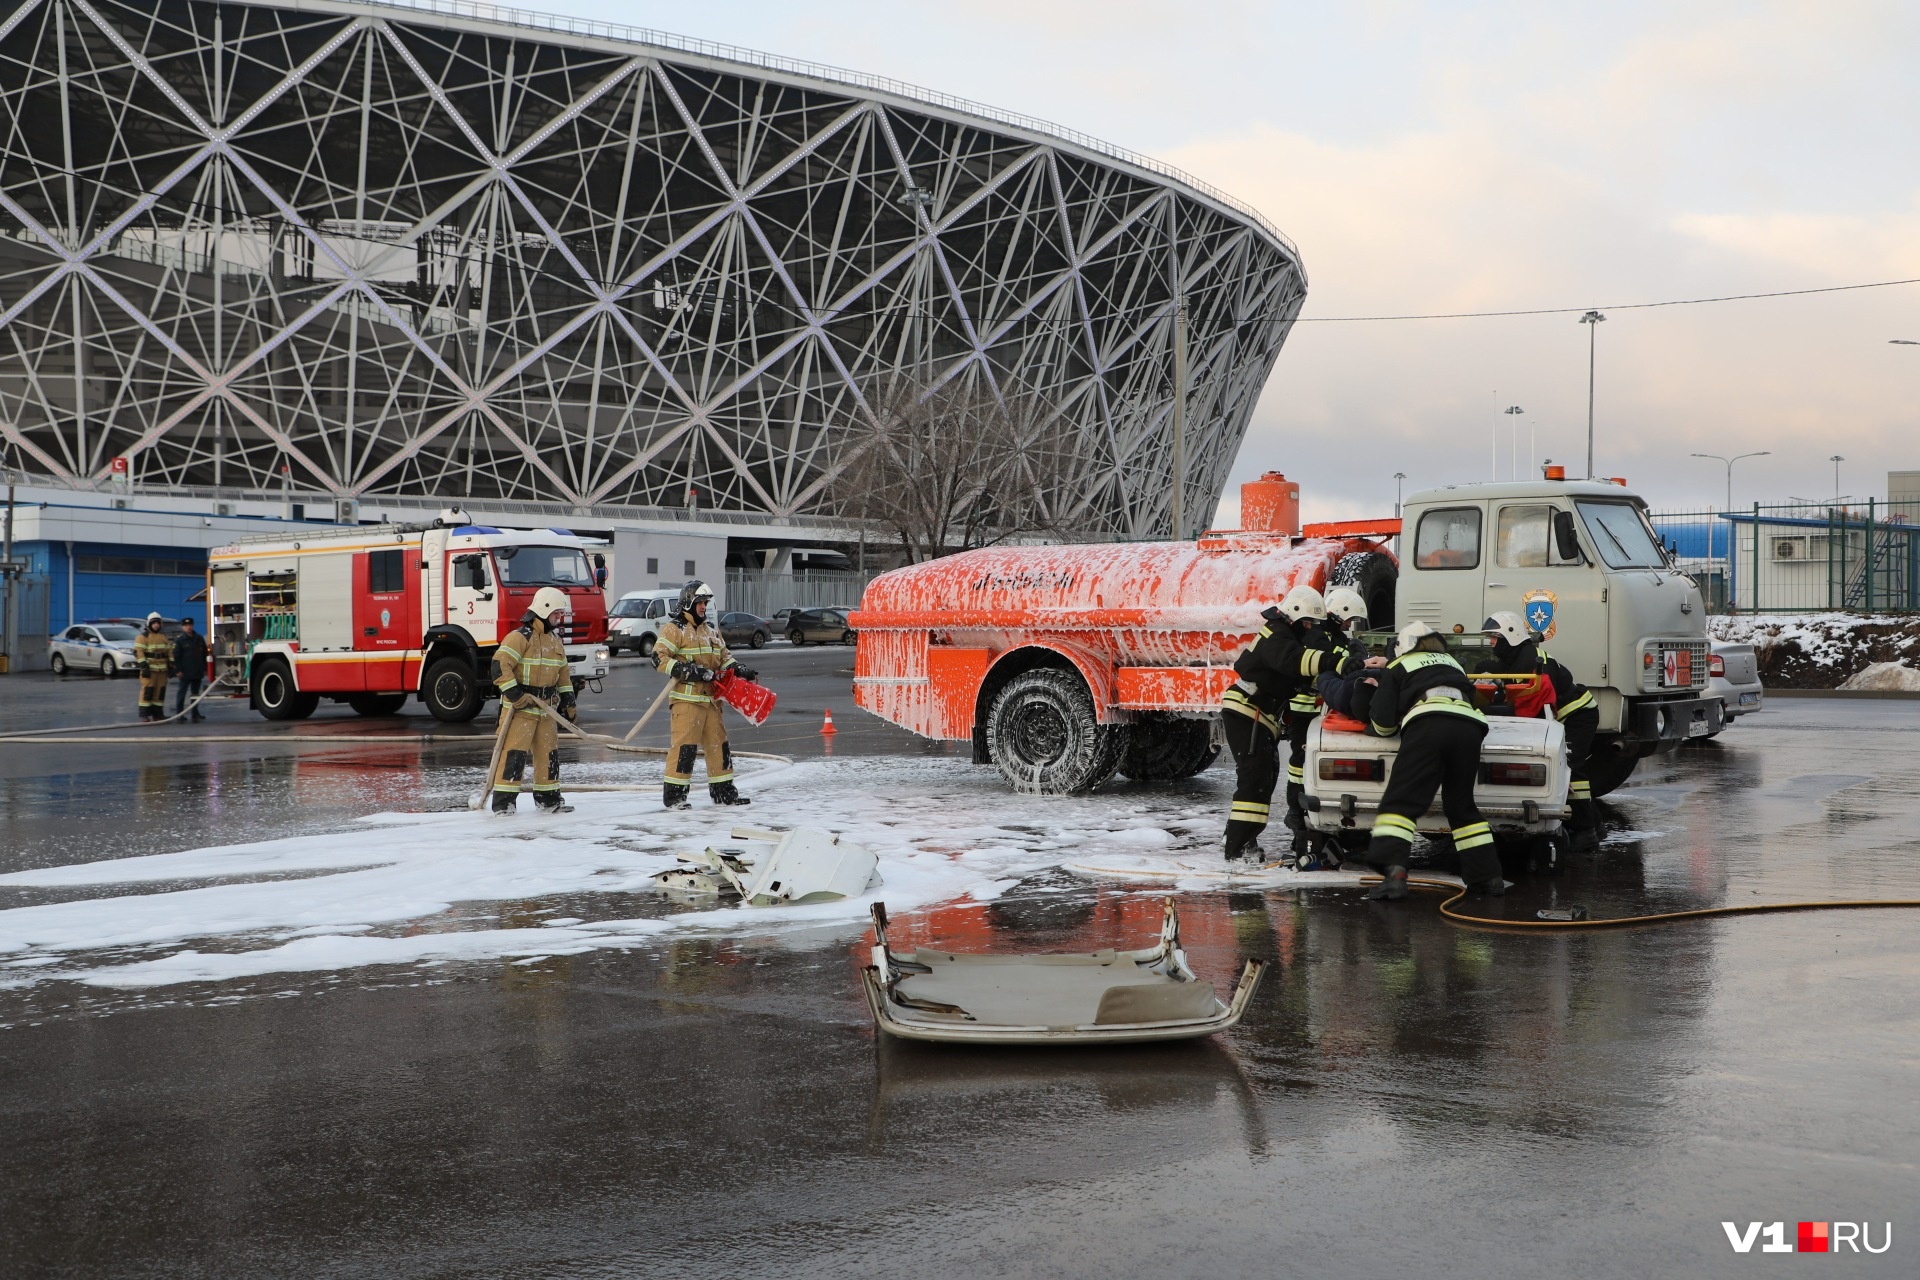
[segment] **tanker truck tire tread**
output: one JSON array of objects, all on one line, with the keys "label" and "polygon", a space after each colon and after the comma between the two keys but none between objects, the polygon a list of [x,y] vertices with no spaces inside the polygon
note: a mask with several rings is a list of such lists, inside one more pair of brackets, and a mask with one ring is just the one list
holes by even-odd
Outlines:
[{"label": "tanker truck tire tread", "polygon": [[1599,799],[1609,794],[1625,783],[1646,753],[1636,750],[1620,751],[1616,746],[1602,742],[1595,742],[1586,769],[1593,799]]},{"label": "tanker truck tire tread", "polygon": [[1133,725],[1128,747],[1120,763],[1120,772],[1132,780],[1143,782],[1169,781],[1198,775],[1211,766],[1220,754],[1220,745],[1213,740],[1212,723],[1206,720],[1179,717],[1158,713],[1146,713]]},{"label": "tanker truck tire tread", "polygon": [[1017,674],[998,692],[988,716],[987,737],[993,761],[1014,789],[1023,793],[1056,795],[1087,793],[1108,780],[1118,768],[1130,739],[1130,725],[1100,725],[1090,690],[1077,671],[1048,667]]},{"label": "tanker truck tire tread", "polygon": [[1377,552],[1352,552],[1343,556],[1327,573],[1326,581],[1328,589],[1344,586],[1354,589],[1368,605],[1369,627],[1384,628],[1394,625],[1394,613],[1397,569],[1390,556]]}]

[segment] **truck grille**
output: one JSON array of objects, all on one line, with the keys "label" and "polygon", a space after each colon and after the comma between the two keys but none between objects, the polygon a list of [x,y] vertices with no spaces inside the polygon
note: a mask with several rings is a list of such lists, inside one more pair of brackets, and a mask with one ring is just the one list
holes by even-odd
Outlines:
[{"label": "truck grille", "polygon": [[1705,687],[1708,675],[1709,645],[1703,640],[1649,642],[1643,653],[1641,678],[1642,692],[1686,691],[1699,690]]}]

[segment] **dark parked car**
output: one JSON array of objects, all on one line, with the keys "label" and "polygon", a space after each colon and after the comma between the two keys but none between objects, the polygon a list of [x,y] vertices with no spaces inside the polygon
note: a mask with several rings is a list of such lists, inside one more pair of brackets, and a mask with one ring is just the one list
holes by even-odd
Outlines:
[{"label": "dark parked car", "polygon": [[786,635],[791,644],[798,645],[810,642],[851,644],[855,642],[855,633],[849,625],[846,611],[830,608],[795,611],[786,621]]},{"label": "dark parked car", "polygon": [[785,607],[773,612],[769,619],[770,627],[775,634],[784,635],[789,628],[790,621],[793,616],[805,611],[797,607]]},{"label": "dark parked car", "polygon": [[755,650],[763,647],[772,637],[773,629],[770,622],[753,614],[744,612],[730,612],[720,615],[719,626],[724,641],[730,646],[747,645]]}]

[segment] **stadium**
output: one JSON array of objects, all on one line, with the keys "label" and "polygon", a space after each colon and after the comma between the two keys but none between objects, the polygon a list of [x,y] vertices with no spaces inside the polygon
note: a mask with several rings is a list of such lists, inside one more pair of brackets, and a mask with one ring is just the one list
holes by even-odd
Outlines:
[{"label": "stadium", "polygon": [[23,0],[0,23],[5,130],[0,166],[0,426],[23,468],[65,485],[154,491],[515,502],[604,515],[687,507],[804,523],[835,514],[835,479],[867,440],[890,386],[1038,403],[1047,440],[1072,460],[1073,503],[1093,532],[1138,537],[1168,528],[1174,298],[1188,304],[1187,511],[1209,513],[1306,284],[1296,251],[1257,215],[1175,171],[1059,129],[881,80],[667,36],[478,5],[251,4],[172,0]]}]

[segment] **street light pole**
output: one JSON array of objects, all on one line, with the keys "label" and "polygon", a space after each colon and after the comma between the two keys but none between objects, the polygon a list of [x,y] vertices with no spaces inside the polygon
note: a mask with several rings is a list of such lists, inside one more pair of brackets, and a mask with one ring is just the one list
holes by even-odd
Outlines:
[{"label": "street light pole", "polygon": [[1596,310],[1590,310],[1581,317],[1579,322],[1589,327],[1590,343],[1589,399],[1586,478],[1591,479],[1594,473],[1594,413],[1596,344],[1597,324],[1605,321],[1606,317]]},{"label": "street light pole", "polygon": [[1756,451],[1731,457],[1697,452],[1690,454],[1691,456],[1723,461],[1726,467],[1726,504],[1723,511],[1731,512],[1731,481],[1733,466],[1737,461],[1759,456],[1770,456],[1770,451]]},{"label": "street light pole", "polygon": [[1828,459],[1835,464],[1835,506],[1839,505],[1841,499],[1840,486],[1840,463],[1846,459],[1841,455],[1833,455]]},{"label": "street light pole", "polygon": [[[1512,422],[1510,426],[1510,470],[1513,479],[1517,479],[1517,422]],[[1506,408],[1503,412],[1511,418],[1524,413],[1524,409],[1516,404]]]}]

